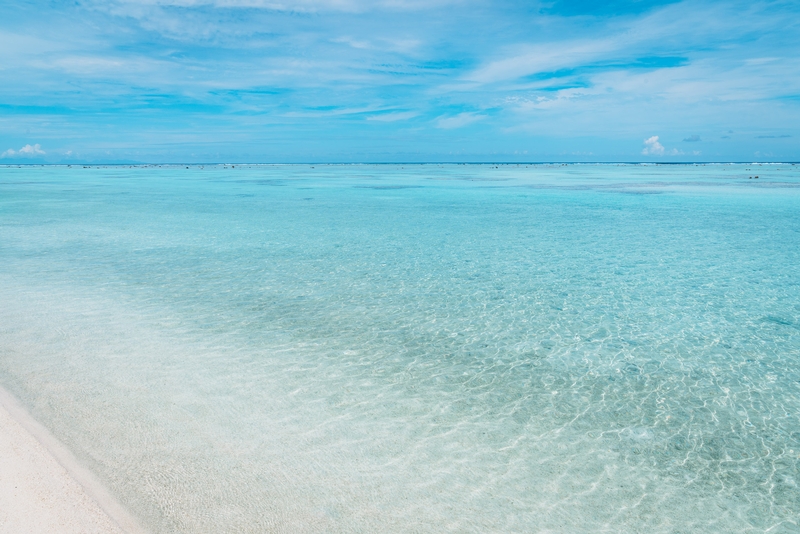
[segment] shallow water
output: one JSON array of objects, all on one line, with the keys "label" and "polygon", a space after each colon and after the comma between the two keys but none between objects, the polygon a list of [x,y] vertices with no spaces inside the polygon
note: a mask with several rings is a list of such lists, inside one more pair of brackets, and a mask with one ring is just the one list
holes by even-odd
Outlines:
[{"label": "shallow water", "polygon": [[0,384],[8,388],[154,532],[798,532],[800,523],[800,165],[602,166],[305,166],[108,167],[1,167],[0,177]]}]

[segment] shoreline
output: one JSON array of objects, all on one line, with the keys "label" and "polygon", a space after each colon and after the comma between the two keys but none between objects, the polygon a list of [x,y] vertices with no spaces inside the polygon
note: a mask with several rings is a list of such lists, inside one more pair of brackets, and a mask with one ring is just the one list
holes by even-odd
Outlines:
[{"label": "shoreline", "polygon": [[39,422],[34,419],[12,394],[0,385],[0,530],[24,533],[95,533],[147,534],[137,520],[116,500],[91,471],[82,466],[71,452]]}]

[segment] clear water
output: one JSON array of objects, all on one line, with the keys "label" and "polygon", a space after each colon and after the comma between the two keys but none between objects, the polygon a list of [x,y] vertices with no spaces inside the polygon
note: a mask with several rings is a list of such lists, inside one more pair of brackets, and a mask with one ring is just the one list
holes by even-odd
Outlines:
[{"label": "clear water", "polygon": [[17,395],[153,532],[799,532],[800,520],[800,166],[299,166],[118,168],[0,167],[0,383]]}]

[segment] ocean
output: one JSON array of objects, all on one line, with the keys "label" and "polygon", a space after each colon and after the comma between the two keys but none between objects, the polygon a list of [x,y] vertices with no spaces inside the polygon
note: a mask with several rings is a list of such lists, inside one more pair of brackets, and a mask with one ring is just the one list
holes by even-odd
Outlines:
[{"label": "ocean", "polygon": [[439,165],[0,166],[0,383],[88,467],[149,531],[161,533],[280,532],[799,532],[800,515],[800,165]]}]

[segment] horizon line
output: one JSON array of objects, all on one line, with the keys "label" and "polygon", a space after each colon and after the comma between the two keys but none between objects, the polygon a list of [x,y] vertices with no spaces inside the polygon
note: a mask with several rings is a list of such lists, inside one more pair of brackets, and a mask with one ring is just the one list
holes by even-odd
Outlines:
[{"label": "horizon line", "polygon": [[448,161],[444,162],[431,161],[427,162],[394,162],[390,161],[380,162],[320,162],[214,162],[192,163],[187,162],[111,163],[90,163],[86,162],[66,163],[0,163],[0,167],[21,167],[25,166],[34,167],[56,166],[67,167],[77,166],[90,167],[129,167],[180,166],[191,167],[214,166],[313,166],[382,165],[491,165],[513,166],[528,165],[798,165],[800,161],[684,161],[680,162],[648,161],[587,161],[583,162],[567,161],[541,161],[519,162],[502,161],[488,162],[483,161],[467,162]]}]

